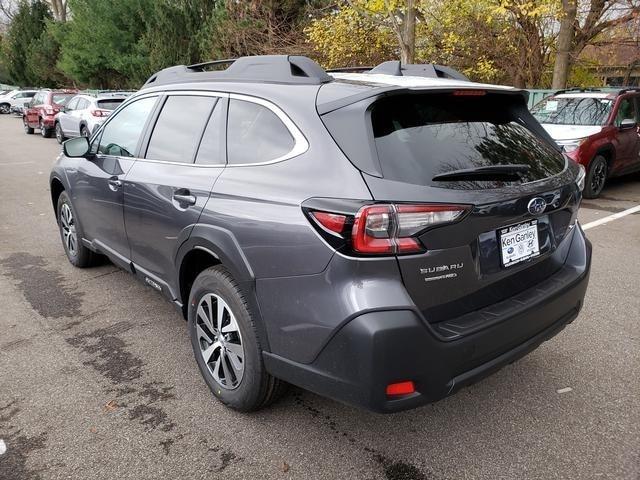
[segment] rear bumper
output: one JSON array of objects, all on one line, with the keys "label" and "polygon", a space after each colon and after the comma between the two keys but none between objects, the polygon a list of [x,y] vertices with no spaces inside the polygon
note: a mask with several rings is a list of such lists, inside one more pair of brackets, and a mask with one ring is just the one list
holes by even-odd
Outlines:
[{"label": "rear bumper", "polygon": [[[577,227],[565,266],[549,279],[550,289],[543,285],[534,287],[520,295],[517,302],[506,303],[500,321],[493,320],[484,327],[477,324],[471,329],[447,338],[437,331],[437,326],[427,323],[417,310],[400,309],[368,312],[353,319],[337,332],[311,364],[297,363],[270,353],[263,353],[267,369],[274,375],[316,393],[378,412],[389,413],[408,409],[439,400],[515,361],[558,333],[579,314],[588,283],[591,258],[591,246],[581,230]],[[387,397],[385,391],[388,384],[412,379],[417,392],[398,398]]]},{"label": "rear bumper", "polygon": [[55,125],[55,115],[43,115],[42,117],[42,121],[43,125],[47,128],[53,128]]}]

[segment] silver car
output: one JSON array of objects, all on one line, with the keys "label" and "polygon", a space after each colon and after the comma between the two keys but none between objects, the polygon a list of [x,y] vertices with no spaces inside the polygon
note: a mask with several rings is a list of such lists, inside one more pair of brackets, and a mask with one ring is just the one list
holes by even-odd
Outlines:
[{"label": "silver car", "polygon": [[122,93],[121,92],[108,94],[80,94],[71,99],[61,112],[56,117],[54,126],[56,138],[60,144],[68,138],[82,136],[89,137],[92,132],[103,123],[113,110],[117,108],[127,97],[129,93]]},{"label": "silver car", "polygon": [[35,90],[13,90],[0,95],[0,114],[7,114],[16,108],[24,108],[25,104],[29,103],[37,91]]}]

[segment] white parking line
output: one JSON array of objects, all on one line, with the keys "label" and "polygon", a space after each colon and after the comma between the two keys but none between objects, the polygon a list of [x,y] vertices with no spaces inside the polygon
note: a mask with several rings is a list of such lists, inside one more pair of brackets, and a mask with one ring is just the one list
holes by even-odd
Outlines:
[{"label": "white parking line", "polygon": [[588,223],[582,226],[582,230],[587,230],[594,227],[605,224],[609,222],[640,211],[640,205],[636,206],[628,209],[605,217]]},{"label": "white parking line", "polygon": [[32,164],[36,163],[32,161],[29,161],[25,162],[17,162],[1,163],[0,161],[0,166],[8,166],[23,165]]}]

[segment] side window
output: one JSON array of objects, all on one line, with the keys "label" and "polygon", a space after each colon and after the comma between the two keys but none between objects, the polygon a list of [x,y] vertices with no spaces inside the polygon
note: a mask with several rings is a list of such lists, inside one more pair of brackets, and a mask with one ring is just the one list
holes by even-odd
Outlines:
[{"label": "side window", "polygon": [[122,156],[131,157],[135,155],[136,150],[142,131],[149,116],[155,104],[157,97],[150,97],[135,101],[125,107],[104,126],[97,151],[99,153],[107,155]]},{"label": "side window", "polygon": [[226,110],[224,101],[218,100],[213,112],[210,117],[199,146],[196,158],[195,163],[209,165],[222,165],[226,163],[226,157],[224,133],[226,118]]},{"label": "side window", "polygon": [[227,132],[227,148],[229,164],[242,164],[259,163],[274,160],[287,154],[294,146],[294,139],[289,131],[276,114],[264,106],[251,102],[234,99],[231,99],[229,105]]},{"label": "side window", "polygon": [[620,126],[623,120],[630,119],[634,121],[638,121],[637,120],[635,105],[632,98],[628,98],[621,101],[616,117],[615,124],[616,126]]},{"label": "side window", "polygon": [[70,110],[75,110],[77,107],[79,100],[78,98],[75,98],[71,100],[67,106],[67,110],[72,111]]},{"label": "side window", "polygon": [[192,163],[200,139],[208,119],[217,99],[213,97],[176,95],[168,97],[161,111],[152,133],[145,157],[149,159],[185,163]]}]

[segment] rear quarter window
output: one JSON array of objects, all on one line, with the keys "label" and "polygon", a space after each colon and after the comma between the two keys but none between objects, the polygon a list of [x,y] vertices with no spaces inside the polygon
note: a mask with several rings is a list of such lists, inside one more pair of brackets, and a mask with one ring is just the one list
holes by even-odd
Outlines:
[{"label": "rear quarter window", "polygon": [[291,152],[295,144],[294,139],[288,129],[273,111],[262,105],[253,102],[231,99],[229,103],[227,137],[228,164],[244,164],[259,163],[276,160]]}]

